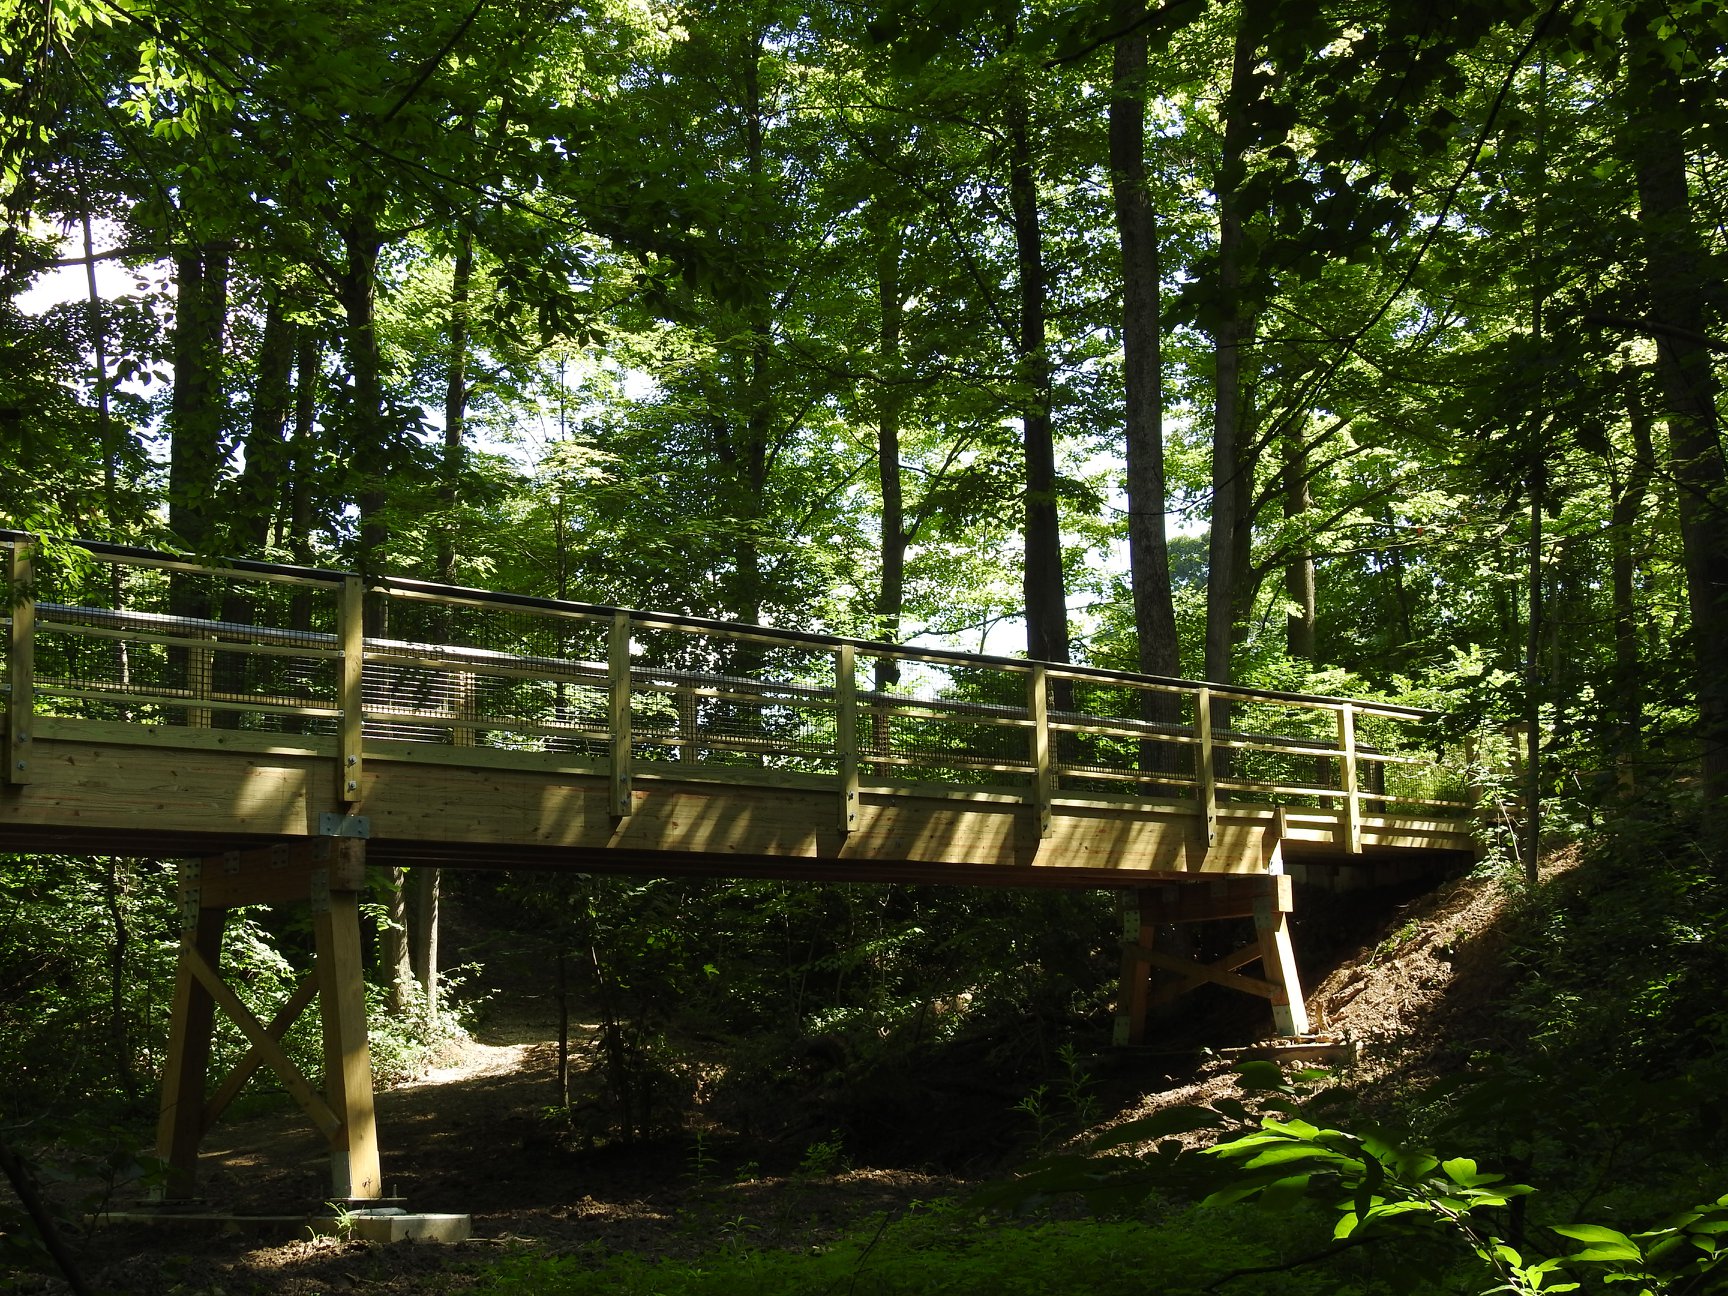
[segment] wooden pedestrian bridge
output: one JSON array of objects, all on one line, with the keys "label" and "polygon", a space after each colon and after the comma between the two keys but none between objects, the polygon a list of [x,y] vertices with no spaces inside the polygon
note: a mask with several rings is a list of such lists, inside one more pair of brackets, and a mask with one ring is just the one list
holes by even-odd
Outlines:
[{"label": "wooden pedestrian bridge", "polygon": [[[1418,867],[1474,855],[1465,759],[1445,747],[1435,714],[1410,708],[784,631],[729,622],[239,560],[211,563],[145,550],[0,532],[10,574],[0,851],[151,855],[181,858],[182,953],[159,1136],[176,1195],[190,1192],[199,1139],[254,1070],[272,1067],[332,1145],[334,1196],[361,1201],[381,1195],[367,1051],[357,901],[367,865],[550,869],[820,880],[1114,888],[1125,898],[1119,1041],[1138,1042],[1151,999],[1214,982],[1269,999],[1280,1032],[1307,1032],[1287,926],[1293,874]],[[230,906],[308,902],[316,915],[317,966],[272,1022],[259,1022],[219,978],[222,919]],[[1201,964],[1159,945],[1171,923],[1253,919],[1249,942],[1230,956]],[[326,1055],[322,1088],[301,1075],[278,1041],[314,998],[321,1004]],[[252,1052],[213,1094],[205,1087],[213,1014],[218,1007],[246,1033]]]}]

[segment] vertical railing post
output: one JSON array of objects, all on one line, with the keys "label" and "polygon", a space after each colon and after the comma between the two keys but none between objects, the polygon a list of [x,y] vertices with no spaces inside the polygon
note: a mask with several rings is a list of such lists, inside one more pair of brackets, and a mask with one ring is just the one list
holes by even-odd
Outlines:
[{"label": "vertical railing post", "polygon": [[1032,723],[1029,741],[1033,779],[1032,800],[1037,810],[1040,838],[1052,835],[1052,804],[1054,789],[1054,777],[1048,699],[1047,668],[1042,662],[1033,662],[1027,682],[1027,711]]},{"label": "vertical railing post", "polygon": [[694,765],[699,762],[698,725],[698,703],[694,685],[686,683],[679,686],[675,694],[675,702],[678,714],[679,736],[679,764]]},{"label": "vertical railing post", "polygon": [[17,785],[30,783],[32,774],[31,750],[34,706],[34,648],[35,598],[33,587],[33,556],[30,541],[21,539],[12,545],[10,562],[10,624],[8,650],[8,699],[7,750],[5,756],[5,783]]},{"label": "vertical railing post", "polygon": [[836,650],[836,751],[840,784],[839,828],[842,835],[851,833],[858,825],[859,799],[859,766],[857,740],[856,648],[850,644],[843,644]]},{"label": "vertical railing post", "polygon": [[631,782],[632,737],[631,732],[631,625],[628,611],[620,610],[614,613],[610,629],[608,663],[610,758],[610,814],[615,818],[626,818],[632,811]]},{"label": "vertical railing post", "polygon": [[[213,648],[203,647],[187,650],[187,666],[189,690],[195,700],[208,703],[212,695],[215,652]],[[206,729],[212,727],[212,711],[208,705],[188,707],[186,711],[186,723],[189,728]],[[212,641],[212,635],[207,631],[199,634],[198,638]]]},{"label": "vertical railing post", "polygon": [[338,799],[344,805],[351,805],[361,800],[364,720],[364,621],[365,587],[361,577],[350,575],[343,578],[338,607],[340,738],[338,777]]},{"label": "vertical railing post", "polygon": [[1209,849],[1216,843],[1218,810],[1215,754],[1212,721],[1211,690],[1205,686],[1195,690],[1198,779],[1198,796],[1204,824],[1207,845]]},{"label": "vertical railing post", "polygon": [[[462,671],[455,674],[454,714],[456,719],[471,722],[477,718],[477,697],[476,676],[471,672]],[[452,747],[472,747],[477,745],[477,733],[471,724],[452,725],[451,738]]]},{"label": "vertical railing post", "polygon": [[1362,850],[1361,808],[1359,794],[1354,704],[1346,702],[1341,705],[1338,712],[1338,733],[1341,767],[1341,791],[1345,848],[1349,854],[1360,854]]}]

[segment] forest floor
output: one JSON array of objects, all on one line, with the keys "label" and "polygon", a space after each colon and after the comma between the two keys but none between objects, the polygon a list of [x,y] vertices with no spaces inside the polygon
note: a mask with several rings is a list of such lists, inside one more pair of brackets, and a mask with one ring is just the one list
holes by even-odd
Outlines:
[{"label": "forest floor", "polygon": [[[577,1147],[548,1116],[556,1097],[556,1014],[549,1000],[500,989],[471,1039],[455,1043],[422,1077],[378,1094],[386,1192],[416,1211],[471,1214],[475,1238],[454,1246],[403,1243],[392,1246],[174,1223],[112,1225],[95,1231],[78,1245],[85,1276],[97,1291],[185,1294],[377,1292],[401,1294],[467,1290],[483,1282],[490,1262],[512,1248],[556,1255],[616,1253],[690,1259],[731,1241],[762,1247],[809,1248],[860,1224],[1000,1178],[1039,1150],[1028,1115],[1015,1107],[1032,1085],[972,1083],[957,1074],[907,1074],[903,1085],[923,1111],[838,1112],[813,1106],[773,1139],[716,1126],[711,1135],[588,1149]],[[1312,986],[1307,999],[1317,1032],[1356,1042],[1357,1060],[1341,1077],[1366,1103],[1437,1072],[1491,1042],[1491,1006],[1507,975],[1498,956],[1510,893],[1493,880],[1466,877],[1425,892],[1316,897],[1302,905],[1297,939]],[[1212,1046],[1246,1042],[1265,1025],[1242,996],[1219,994],[1174,1025],[1156,1049],[1099,1054],[1087,1072],[1087,1130],[1070,1134],[1073,1146],[1111,1126],[1172,1104],[1215,1100],[1235,1088],[1231,1060]],[[224,1122],[207,1142],[199,1182],[209,1212],[279,1213],[318,1202],[328,1180],[328,1154],[294,1111],[279,1110]],[[855,1139],[859,1119],[900,1123],[896,1138]],[[24,1277],[16,1291],[65,1291],[58,1279]],[[586,1027],[572,1041],[578,1054],[593,1035]],[[836,1136],[820,1137],[831,1118]]]}]

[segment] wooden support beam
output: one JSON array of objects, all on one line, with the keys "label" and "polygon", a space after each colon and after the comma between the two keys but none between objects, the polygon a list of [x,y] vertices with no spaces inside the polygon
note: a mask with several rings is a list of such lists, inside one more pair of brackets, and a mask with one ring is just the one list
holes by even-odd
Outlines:
[{"label": "wooden support beam", "polygon": [[362,798],[364,712],[364,583],[358,575],[343,578],[338,607],[338,638],[341,655],[339,664],[340,750],[337,778],[337,798],[340,805],[352,805]]},{"label": "wooden support beam", "polygon": [[263,903],[306,903],[313,898],[315,884],[324,891],[361,890],[366,886],[364,843],[363,839],[324,837],[229,853],[204,860],[201,869],[200,904],[204,907],[224,908]]},{"label": "wooden support beam", "polygon": [[1048,702],[1047,670],[1042,662],[1033,662],[1027,681],[1027,713],[1033,724],[1029,732],[1030,756],[1033,783],[1030,800],[1036,809],[1040,838],[1048,838],[1053,834],[1052,803],[1055,790]]},{"label": "wooden support beam", "polygon": [[1341,705],[1338,712],[1338,733],[1340,750],[1344,844],[1348,854],[1362,854],[1362,810],[1358,787],[1359,776],[1355,734],[1355,707],[1347,702]]},{"label": "wooden support beam", "polygon": [[1269,982],[1244,976],[1228,969],[1245,965],[1262,956],[1257,946],[1247,947],[1254,952],[1246,958],[1240,957],[1245,951],[1238,951],[1216,962],[1203,964],[1184,959],[1144,945],[1125,946],[1125,953],[1152,966],[1173,972],[1193,983],[1213,983],[1275,1001],[1280,989]]},{"label": "wooden support beam", "polygon": [[1204,824],[1207,845],[1209,849],[1217,843],[1218,815],[1216,764],[1212,722],[1211,689],[1201,686],[1195,692],[1199,808]]},{"label": "wooden support beam", "polygon": [[168,1166],[162,1195],[171,1200],[191,1197],[195,1184],[199,1143],[203,1133],[204,1091],[213,1034],[215,1001],[195,972],[194,959],[214,968],[219,962],[226,910],[202,908],[199,898],[199,866],[189,860],[181,865],[179,883],[181,945],[170,1018],[170,1033],[162,1080],[157,1136],[157,1157]]},{"label": "wooden support beam", "polygon": [[1270,996],[1276,1029],[1284,1036],[1306,1035],[1309,1031],[1309,1023],[1288,927],[1288,911],[1276,907],[1270,895],[1257,904],[1254,916],[1259,952],[1265,974],[1275,992]]},{"label": "wooden support beam", "polygon": [[[243,1056],[205,1105],[202,1120],[203,1131],[207,1133],[252,1077],[267,1061],[263,1052],[254,1044]],[[279,1043],[317,995],[318,987],[316,971],[306,973],[290,997],[283,1004],[264,1028],[271,1038]]]},{"label": "wooden support beam", "polygon": [[619,611],[614,614],[609,637],[608,672],[609,685],[610,779],[610,814],[615,819],[627,818],[632,812],[631,778],[632,737],[631,732],[631,625],[628,611]]},{"label": "wooden support beam", "polygon": [[1151,921],[1159,923],[1192,923],[1252,917],[1263,898],[1281,913],[1293,909],[1293,889],[1291,880],[1286,874],[1225,877],[1159,888],[1150,899]]},{"label": "wooden support beam", "polygon": [[357,892],[337,891],[313,901],[325,1068],[325,1101],[340,1123],[332,1138],[332,1194],[336,1200],[375,1199],[383,1195],[366,1021]]},{"label": "wooden support beam", "polygon": [[183,960],[219,1008],[239,1028],[262,1059],[280,1078],[285,1088],[327,1138],[334,1139],[343,1124],[283,1049],[280,1043],[226,984],[207,960],[195,948],[183,950]]},{"label": "wooden support beam", "polygon": [[1120,893],[1120,911],[1123,946],[1113,1039],[1115,1046],[1137,1046],[1144,1043],[1151,982],[1149,963],[1132,955],[1130,947],[1150,947],[1154,938],[1155,927],[1151,919],[1150,893],[1142,888]]},{"label": "wooden support beam", "polygon": [[836,750],[840,788],[839,829],[843,836],[851,833],[858,827],[860,781],[857,738],[856,649],[848,642],[836,650],[836,681],[835,694],[836,716]]},{"label": "wooden support beam", "polygon": [[20,540],[12,547],[10,557],[10,618],[7,665],[7,748],[5,754],[5,784],[22,785],[31,783],[33,762],[31,758],[34,714],[34,638],[35,610],[33,548],[28,540]]}]

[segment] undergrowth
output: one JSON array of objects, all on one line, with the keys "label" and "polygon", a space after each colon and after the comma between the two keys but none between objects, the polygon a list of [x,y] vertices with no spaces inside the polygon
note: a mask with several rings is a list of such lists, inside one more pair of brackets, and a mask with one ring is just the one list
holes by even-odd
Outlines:
[{"label": "undergrowth", "polygon": [[1223,1290],[1269,1296],[1321,1296],[1370,1290],[1359,1284],[1373,1269],[1357,1261],[1360,1273],[1280,1267],[1302,1256],[1304,1220],[1266,1221],[1253,1210],[1184,1211],[1157,1225],[1133,1220],[993,1221],[952,1202],[859,1227],[834,1244],[802,1253],[732,1244],[689,1262],[632,1255],[514,1256],[492,1269],[482,1290],[556,1296],[801,1296],[827,1292],[861,1296],[923,1296],[934,1293],[1046,1296],[1142,1296]]}]

